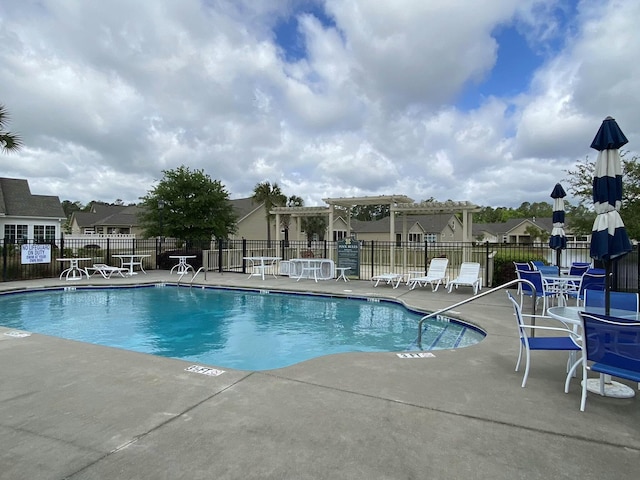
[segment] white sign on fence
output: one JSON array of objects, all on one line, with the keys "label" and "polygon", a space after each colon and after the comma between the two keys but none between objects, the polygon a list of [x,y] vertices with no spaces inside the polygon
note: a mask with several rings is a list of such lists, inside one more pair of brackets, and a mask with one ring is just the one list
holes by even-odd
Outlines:
[{"label": "white sign on fence", "polygon": [[23,244],[21,250],[21,260],[22,264],[30,264],[51,263],[51,244]]}]

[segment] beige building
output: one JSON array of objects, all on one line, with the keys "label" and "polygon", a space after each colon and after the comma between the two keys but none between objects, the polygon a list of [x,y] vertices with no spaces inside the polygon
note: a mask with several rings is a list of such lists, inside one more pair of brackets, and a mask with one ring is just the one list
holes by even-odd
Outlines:
[{"label": "beige building", "polygon": [[486,224],[474,224],[473,229],[473,236],[476,241],[495,243],[532,243],[541,240],[538,238],[532,238],[530,232],[533,228],[538,229],[551,236],[553,226],[552,219],[549,217],[545,218],[524,218],[511,219],[506,222]]},{"label": "beige building", "polygon": [[[394,229],[396,242],[407,242],[422,246],[424,243],[453,242],[464,242],[462,223],[455,214],[443,214],[417,215],[396,216]],[[352,220],[351,224],[352,230],[358,240],[367,241],[389,241],[390,223],[390,216],[380,220],[367,222]],[[403,237],[406,230],[406,238]]]}]

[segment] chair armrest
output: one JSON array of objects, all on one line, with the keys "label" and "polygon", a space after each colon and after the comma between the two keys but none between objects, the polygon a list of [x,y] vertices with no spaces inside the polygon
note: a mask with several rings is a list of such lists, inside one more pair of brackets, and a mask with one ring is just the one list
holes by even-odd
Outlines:
[{"label": "chair armrest", "polygon": [[557,322],[563,325],[564,327],[565,328],[573,331],[575,326],[574,324],[570,324],[563,321],[557,318],[545,315],[520,314],[524,318],[533,318],[534,320],[538,318],[546,320],[552,320],[553,322]]}]

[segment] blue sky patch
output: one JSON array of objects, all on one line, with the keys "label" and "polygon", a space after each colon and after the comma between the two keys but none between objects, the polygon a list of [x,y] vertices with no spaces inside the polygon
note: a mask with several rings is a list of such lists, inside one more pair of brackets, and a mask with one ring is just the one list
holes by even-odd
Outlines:
[{"label": "blue sky patch", "polygon": [[276,24],[273,29],[276,44],[284,54],[284,59],[288,62],[293,62],[298,61],[306,57],[307,52],[305,39],[303,35],[299,30],[299,20],[300,16],[306,14],[313,15],[326,28],[335,27],[335,22],[331,18],[327,16],[321,4],[314,2],[306,2],[294,9],[288,17],[281,18]]}]

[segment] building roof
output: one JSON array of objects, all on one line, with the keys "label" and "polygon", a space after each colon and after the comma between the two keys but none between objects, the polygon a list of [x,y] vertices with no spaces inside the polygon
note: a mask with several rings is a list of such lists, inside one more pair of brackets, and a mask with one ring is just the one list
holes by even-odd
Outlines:
[{"label": "building roof", "polygon": [[63,219],[65,216],[59,197],[55,196],[35,195],[31,194],[27,180],[0,177],[0,214],[7,216],[40,217],[58,218]]},{"label": "building roof", "polygon": [[[422,228],[425,233],[441,233],[455,215],[453,214],[435,214],[431,215],[407,215],[406,220],[407,228],[410,229],[413,225],[417,224]],[[390,230],[390,215],[379,220],[369,221],[362,221],[351,219],[351,229],[357,233],[388,233]],[[402,231],[404,221],[402,216],[396,216],[394,228],[396,232]]]},{"label": "building roof", "polygon": [[510,219],[505,222],[493,223],[474,223],[472,228],[474,236],[483,232],[487,232],[493,235],[498,236],[504,235],[518,227],[524,223],[530,223],[545,231],[550,233],[553,227],[552,217],[537,218],[516,218]]},{"label": "building roof", "polygon": [[243,198],[230,200],[229,201],[233,208],[234,212],[237,216],[239,221],[246,217],[251,213],[261,207],[264,203],[256,203],[251,196],[247,198]]},{"label": "building roof", "polygon": [[76,224],[80,227],[105,226],[137,226],[139,222],[137,216],[141,209],[140,207],[133,205],[128,206],[114,205],[108,205],[93,203],[89,212],[73,212]]}]

